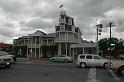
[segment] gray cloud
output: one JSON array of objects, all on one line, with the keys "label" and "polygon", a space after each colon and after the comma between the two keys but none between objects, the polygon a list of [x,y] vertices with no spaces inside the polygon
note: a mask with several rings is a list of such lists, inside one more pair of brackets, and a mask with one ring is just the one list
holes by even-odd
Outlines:
[{"label": "gray cloud", "polygon": [[26,30],[30,29],[32,30],[39,29],[46,29],[51,27],[52,25],[53,27],[52,22],[53,22],[51,18],[51,20],[49,19],[45,21],[45,18],[44,20],[40,18],[35,18],[30,21],[28,22],[27,23],[23,21],[24,22],[20,22],[21,28],[21,30],[24,30],[28,29]]},{"label": "gray cloud", "polygon": [[[55,31],[54,26],[58,24],[58,19],[60,10],[58,6],[62,3],[64,4],[64,5],[63,9],[66,10],[67,14],[68,15],[74,17],[75,21],[75,26],[81,27],[80,28],[84,38],[90,40],[95,40],[96,32],[96,28],[95,24],[96,24],[95,18],[98,18],[102,20],[102,23],[104,23],[104,27],[111,21],[115,23],[117,26],[112,29],[115,29],[119,25],[122,20],[124,16],[124,4],[123,6],[124,0],[61,0],[61,2],[58,2],[58,0],[0,0],[0,36],[1,34],[0,38],[2,38],[4,39],[0,39],[1,41],[5,39],[8,40],[12,37],[11,42],[14,37],[21,36],[26,34],[26,35],[31,32],[33,32],[37,29],[41,29],[48,33],[53,32]],[[124,32],[124,24],[123,22],[115,32],[115,35],[120,34],[117,32]],[[102,35],[105,37],[106,37],[106,35]],[[2,37],[2,36],[7,37],[5,38]]]},{"label": "gray cloud", "polygon": [[7,37],[11,37],[16,36],[14,31],[13,28],[5,27],[4,28],[0,28],[1,32],[0,31],[0,35],[3,35]]},{"label": "gray cloud", "polygon": [[2,9],[3,10],[8,13],[11,13],[16,14],[14,13],[19,13],[23,6],[23,4],[22,4],[16,0],[8,0],[10,1],[6,0],[0,0],[0,6]]}]

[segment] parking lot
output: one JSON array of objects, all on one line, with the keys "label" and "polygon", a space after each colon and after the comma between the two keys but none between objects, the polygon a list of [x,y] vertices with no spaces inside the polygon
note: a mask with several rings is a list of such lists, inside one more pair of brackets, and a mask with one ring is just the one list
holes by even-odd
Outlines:
[{"label": "parking lot", "polygon": [[[0,82],[107,82],[105,81],[112,82],[123,82],[124,80],[124,76],[122,76],[118,75],[113,72],[110,72],[109,70],[102,68],[89,68],[91,67],[85,68],[81,68],[76,65],[73,63],[69,63],[55,62],[51,62],[48,60],[31,60],[25,59],[27,60],[20,59],[22,60],[18,60],[16,64],[12,65],[12,67],[8,68],[0,68]],[[116,75],[113,75],[114,74]]]}]

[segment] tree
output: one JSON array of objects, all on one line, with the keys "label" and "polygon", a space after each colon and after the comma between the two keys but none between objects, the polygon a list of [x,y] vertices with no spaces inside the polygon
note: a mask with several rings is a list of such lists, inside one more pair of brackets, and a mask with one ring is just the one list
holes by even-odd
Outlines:
[{"label": "tree", "polygon": [[51,56],[55,56],[57,50],[57,46],[53,45],[55,46],[51,45],[48,46],[45,45],[41,47],[42,49],[43,57],[48,57],[47,51],[48,53],[49,51]]},{"label": "tree", "polygon": [[103,51],[103,56],[106,56],[108,53],[107,48],[108,50],[108,43],[107,38],[102,38],[104,39],[100,39],[98,43],[99,43],[99,50],[102,51]]},{"label": "tree", "polygon": [[27,46],[13,46],[13,52],[15,56],[24,57],[26,57],[27,51]]},{"label": "tree", "polygon": [[[111,54],[114,58],[117,58],[117,55],[118,53],[117,52],[120,47],[120,43],[119,43],[119,40],[117,38],[111,38],[111,40],[110,40],[110,38],[104,38],[99,40],[99,49],[102,51],[103,51],[104,56],[106,56],[107,55],[110,56],[110,49],[111,49]],[[111,42],[110,42],[111,41]],[[111,48],[110,48],[111,47]]]}]

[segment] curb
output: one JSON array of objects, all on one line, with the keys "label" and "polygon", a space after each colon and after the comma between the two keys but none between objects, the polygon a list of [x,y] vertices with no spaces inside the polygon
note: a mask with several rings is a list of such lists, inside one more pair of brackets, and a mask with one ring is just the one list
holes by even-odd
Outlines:
[{"label": "curb", "polygon": [[121,82],[120,78],[113,72],[113,70],[108,69],[109,72],[113,78],[114,79],[117,81],[120,81]]}]

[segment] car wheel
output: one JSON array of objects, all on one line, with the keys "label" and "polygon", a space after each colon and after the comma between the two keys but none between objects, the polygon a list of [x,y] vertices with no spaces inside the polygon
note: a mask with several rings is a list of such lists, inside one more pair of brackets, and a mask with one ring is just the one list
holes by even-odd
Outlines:
[{"label": "car wheel", "polygon": [[123,66],[119,68],[119,73],[122,75],[124,75],[124,66]]},{"label": "car wheel", "polygon": [[9,65],[5,65],[5,67],[10,67],[11,65],[10,63]]},{"label": "car wheel", "polygon": [[108,62],[104,63],[103,67],[106,68],[107,67],[107,63]]},{"label": "car wheel", "polygon": [[63,61],[67,63],[69,61],[66,59]]},{"label": "car wheel", "polygon": [[51,62],[55,62],[55,59],[51,59]]},{"label": "car wheel", "polygon": [[86,63],[82,62],[84,63],[80,63],[80,67],[83,68],[85,68],[86,67]]}]

